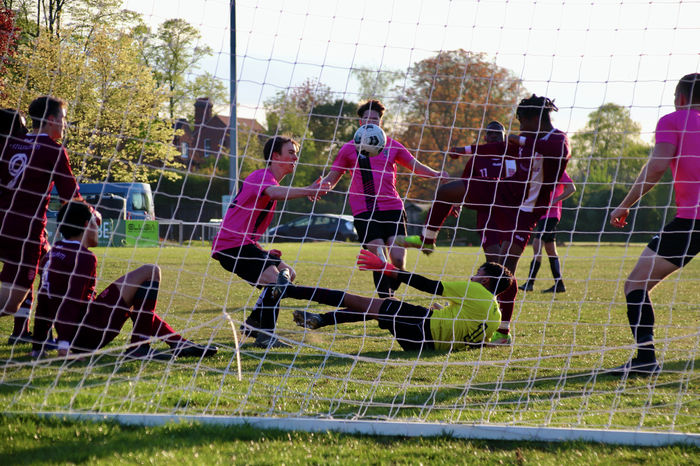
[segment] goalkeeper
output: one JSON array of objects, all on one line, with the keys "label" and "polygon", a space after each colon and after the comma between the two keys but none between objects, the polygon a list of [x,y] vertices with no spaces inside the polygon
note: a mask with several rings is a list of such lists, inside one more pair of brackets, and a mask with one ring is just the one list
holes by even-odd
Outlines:
[{"label": "goalkeeper", "polygon": [[508,288],[512,282],[512,274],[501,265],[491,262],[484,263],[473,277],[466,281],[437,281],[398,269],[367,250],[362,250],[357,260],[361,270],[379,270],[390,277],[426,293],[445,297],[450,303],[445,307],[435,306],[428,308],[411,304],[391,298],[372,298],[352,294],[338,290],[287,285],[281,297],[308,300],[327,305],[344,308],[322,314],[299,311],[294,311],[294,320],[299,326],[314,329],[330,325],[374,319],[378,321],[379,327],[390,331],[404,350],[409,351],[431,350],[446,351],[479,346],[489,342],[493,333],[500,323],[501,317],[496,296]]}]

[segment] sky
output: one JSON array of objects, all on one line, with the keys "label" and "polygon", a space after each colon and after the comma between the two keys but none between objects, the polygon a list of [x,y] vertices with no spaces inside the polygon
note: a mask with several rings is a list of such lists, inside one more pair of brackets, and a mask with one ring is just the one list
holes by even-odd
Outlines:
[{"label": "sky", "polygon": [[[680,76],[700,70],[700,0],[675,1],[607,0],[481,0],[237,0],[236,5],[236,50],[239,116],[253,117],[264,123],[263,102],[278,92],[312,77],[330,86],[339,98],[357,102],[358,85],[348,71],[353,68],[406,71],[413,64],[442,50],[462,49],[484,53],[497,64],[510,70],[521,79],[527,91],[553,98],[560,110],[554,117],[555,126],[570,133],[580,130],[586,123],[590,112],[605,103],[612,102],[629,108],[633,119],[641,123],[644,139],[651,141],[656,122],[660,116],[673,111],[673,92]],[[125,0],[125,8],[139,12],[154,28],[168,18],[184,18],[200,30],[203,40],[215,51],[214,55],[203,61],[201,68],[225,80],[229,80],[229,2],[225,0]]]}]

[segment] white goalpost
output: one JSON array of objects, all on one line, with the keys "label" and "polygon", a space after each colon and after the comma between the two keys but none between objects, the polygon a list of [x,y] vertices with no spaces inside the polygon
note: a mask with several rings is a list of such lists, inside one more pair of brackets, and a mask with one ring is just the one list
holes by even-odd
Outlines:
[{"label": "white goalpost", "polygon": [[[101,188],[82,187],[84,198],[104,216],[96,248],[96,295],[123,274],[147,264],[158,265],[161,275],[155,312],[185,339],[219,349],[212,357],[176,357],[156,330],[143,341],[173,357],[158,359],[124,357],[134,346],[130,319],[113,342],[92,352],[60,355],[52,345],[32,356],[31,336],[14,338],[19,324],[11,317],[0,318],[0,395],[6,415],[34,415],[144,425],[180,422],[378,435],[437,436],[494,440],[598,442],[627,445],[700,444],[700,318],[697,260],[691,261],[653,289],[655,349],[661,371],[650,376],[612,375],[609,370],[627,362],[638,350],[629,325],[625,283],[645,247],[676,215],[674,180],[669,170],[633,209],[623,230],[610,226],[610,213],[620,204],[653,150],[657,120],[674,111],[674,92],[681,76],[699,71],[700,2],[538,2],[435,0],[370,1],[196,0],[185,2],[124,0],[113,12],[66,7],[60,27],[23,16],[19,10],[7,14],[14,26],[0,48],[0,107],[27,115],[30,101],[48,94],[66,101],[68,126],[63,140],[77,182]],[[279,186],[303,187],[339,171],[336,156],[359,128],[358,106],[373,98],[387,106],[382,125],[387,137],[401,143],[426,171],[399,159],[396,175],[370,183],[393,182],[403,207],[408,235],[421,235],[440,185],[464,179],[465,158],[450,158],[451,149],[485,143],[489,122],[500,121],[506,137],[520,134],[518,103],[534,94],[553,100],[552,125],[568,135],[572,154],[566,170],[576,191],[564,201],[555,231],[543,238],[539,261],[528,243],[513,273],[519,286],[508,331],[509,344],[470,348],[453,338],[454,351],[405,351],[383,323],[367,318],[310,329],[295,324],[295,313],[327,313],[337,308],[303,299],[282,298],[275,328],[260,332],[285,344],[260,348],[243,332],[263,292],[212,258],[212,244],[248,175],[267,166],[262,149],[271,136],[289,135],[299,142],[298,160]],[[353,169],[364,187],[359,165],[346,170],[327,195],[280,199],[259,244],[294,269],[293,284],[378,298],[373,272],[359,269],[358,215],[353,216]],[[494,207],[475,212],[468,203],[445,220],[431,255],[407,248],[403,269],[442,283],[469,281],[486,261],[481,235]],[[440,293],[425,293],[404,283],[392,288],[395,301],[430,309],[447,304]],[[9,181],[11,143],[1,133],[0,209],[17,193]],[[47,215],[49,245],[58,245],[58,194],[55,189]],[[38,276],[20,315],[30,313],[33,329],[40,283]],[[0,244],[6,279],[17,257]],[[235,100],[228,95],[229,64],[234,66]],[[232,193],[229,174],[236,166],[239,182]],[[448,180],[426,175],[428,170],[450,174]],[[0,243],[20,244],[4,232]],[[4,222],[21,221],[9,209]],[[235,2],[235,30],[228,18]],[[388,247],[385,259],[402,256]]]}]

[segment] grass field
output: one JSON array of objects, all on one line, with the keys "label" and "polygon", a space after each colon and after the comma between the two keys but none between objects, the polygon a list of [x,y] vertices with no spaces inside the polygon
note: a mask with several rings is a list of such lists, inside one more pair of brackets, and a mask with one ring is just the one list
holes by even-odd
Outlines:
[{"label": "grass field", "polygon": [[[146,262],[157,263],[164,269],[158,310],[174,327],[196,341],[212,341],[222,349],[213,359],[146,363],[121,361],[124,337],[91,358],[32,362],[27,355],[29,347],[0,345],[1,369],[0,394],[6,414],[57,411],[115,413],[131,412],[263,416],[317,416],[340,419],[383,419],[528,426],[571,427],[700,433],[700,392],[698,388],[698,266],[694,263],[655,290],[657,347],[664,362],[664,372],[656,379],[620,379],[599,373],[600,369],[621,364],[630,356],[632,349],[622,290],[624,278],[635,262],[643,245],[574,244],[560,249],[568,293],[555,296],[538,293],[552,284],[545,264],[534,293],[520,294],[514,317],[515,342],[511,348],[494,348],[449,354],[403,352],[387,333],[371,322],[306,332],[292,324],[290,308],[308,308],[308,303],[286,300],[279,321],[279,332],[293,347],[266,351],[242,345],[242,381],[238,381],[232,331],[223,309],[238,323],[256,300],[258,292],[231,276],[208,258],[209,247],[134,249],[98,249],[100,289],[126,271]],[[264,457],[273,462],[303,462],[315,444],[322,458],[342,462],[358,448],[416,452],[407,462],[435,461],[519,461],[515,451],[536,462],[586,461],[587,455],[601,455],[630,462],[645,462],[653,457],[649,451],[575,444],[558,446],[469,442],[475,456],[466,458],[462,449],[468,442],[444,439],[404,440],[331,435],[289,434],[306,445],[282,449],[295,456]],[[230,457],[248,454],[252,444],[259,455],[290,442],[286,434],[196,426],[131,429],[110,424],[72,424],[21,417],[4,418],[4,452],[33,451],[53,444],[72,445],[76,431],[88,438],[103,438],[103,430],[125,439],[151,435],[169,445],[168,439],[192,431],[194,438],[172,452],[177,459],[194,451],[225,450]],[[297,269],[297,284],[330,286],[364,294],[372,293],[371,275],[352,268],[358,247],[349,243],[280,244],[284,259]],[[462,279],[472,274],[484,259],[477,248],[442,249],[428,258],[410,250],[407,268],[448,280]],[[111,440],[105,440],[106,450],[76,452],[65,446],[65,460],[140,461]],[[398,294],[413,303],[429,305],[431,298],[402,286]],[[697,449],[669,449],[668,462],[684,463],[688,452],[697,461]],[[0,335],[9,335],[11,319],[0,320]],[[48,434],[33,442],[29,424]],[[366,462],[391,461],[391,457],[368,457]],[[518,276],[526,273],[528,256],[524,257]],[[154,454],[144,442],[142,455]],[[242,439],[220,448],[231,437]],[[165,448],[163,462],[171,449]]]}]

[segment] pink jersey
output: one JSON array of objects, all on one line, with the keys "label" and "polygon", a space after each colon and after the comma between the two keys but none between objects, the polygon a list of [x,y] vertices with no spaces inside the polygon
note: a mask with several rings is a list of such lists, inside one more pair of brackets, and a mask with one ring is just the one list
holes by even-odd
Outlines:
[{"label": "pink jersey", "polygon": [[79,195],[78,187],[70,166],[68,156],[64,148],[45,134],[28,135],[21,139],[9,139],[0,159],[0,236],[14,239],[39,241],[46,224],[46,214],[50,198],[50,193],[55,183],[59,195],[62,200],[67,201]]},{"label": "pink jersey", "polygon": [[688,219],[700,219],[700,111],[691,109],[683,109],[664,116],[658,121],[656,129],[656,143],[670,143],[676,147],[675,155],[671,163],[671,169],[674,181],[675,196],[677,209],[677,217]]},{"label": "pink jersey", "polygon": [[76,241],[68,241],[64,240],[56,243],[46,257],[42,273],[41,285],[38,296],[36,314],[48,320],[56,319],[55,326],[60,340],[72,341],[80,326],[87,311],[88,305],[95,297],[95,286],[97,274],[97,260],[96,255]]},{"label": "pink jersey", "polygon": [[415,159],[402,144],[388,137],[385,149],[380,154],[370,157],[359,155],[356,150],[352,141],[348,142],[340,149],[332,166],[332,170],[344,173],[348,170],[353,171],[349,192],[349,201],[352,212],[355,216],[364,212],[395,210],[403,210],[403,202],[396,189],[397,163],[410,169]]},{"label": "pink jersey", "polygon": [[[564,191],[566,185],[574,183],[573,181],[565,170],[551,197],[553,199],[561,195]],[[556,218],[557,220],[561,220],[562,210],[563,201],[560,201],[550,207],[546,214],[541,217],[542,219],[551,218]]]},{"label": "pink jersey", "polygon": [[260,237],[270,225],[276,206],[276,201],[264,194],[265,189],[272,186],[279,186],[278,182],[271,171],[267,168],[256,170],[246,177],[240,190],[231,203],[227,211],[220,230],[213,242],[212,251],[214,253],[248,244],[256,244]]}]

